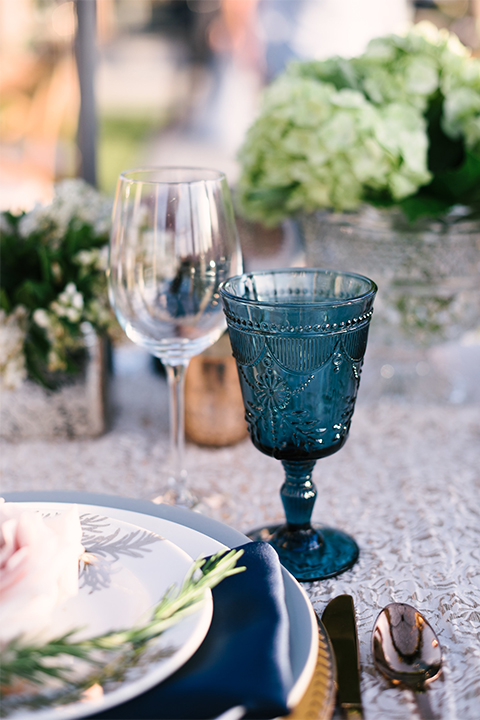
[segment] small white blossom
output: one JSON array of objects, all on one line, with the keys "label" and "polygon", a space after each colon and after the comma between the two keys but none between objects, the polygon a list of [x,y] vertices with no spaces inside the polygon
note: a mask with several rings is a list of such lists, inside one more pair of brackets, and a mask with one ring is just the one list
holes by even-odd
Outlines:
[{"label": "small white blossom", "polygon": [[76,254],[73,259],[74,262],[84,267],[95,266],[99,256],[99,249],[93,249],[91,250],[83,250]]},{"label": "small white blossom", "polygon": [[48,367],[49,371],[53,372],[65,369],[66,365],[60,355],[54,350],[50,350],[48,354]]},{"label": "small white blossom", "polygon": [[106,271],[108,267],[109,251],[109,245],[107,244],[100,249],[98,257],[96,264],[96,268],[101,271]]},{"label": "small white blossom", "polygon": [[59,263],[57,262],[52,262],[51,267],[52,274],[54,278],[57,282],[61,281],[63,273],[62,274],[62,269]]},{"label": "small white blossom", "polygon": [[71,281],[58,296],[57,300],[52,302],[50,305],[50,309],[60,318],[67,318],[70,322],[75,323],[79,322],[82,316],[82,312],[84,307],[84,299],[82,294],[77,290],[76,285]]},{"label": "small white blossom", "polygon": [[82,310],[84,305],[84,302],[83,297],[81,293],[77,292],[72,298],[71,303],[72,301],[72,307],[77,310]]},{"label": "small white blossom", "polygon": [[111,324],[111,309],[105,298],[103,302],[97,299],[91,301],[86,308],[84,314],[87,320],[95,326],[97,327],[106,328]]},{"label": "small white blossom", "polygon": [[0,376],[5,387],[15,389],[20,386],[26,377],[26,371],[24,349],[24,344],[26,333],[26,320],[27,314],[24,306],[17,306],[13,313],[8,315],[2,310],[0,310]]},{"label": "small white blossom", "polygon": [[66,308],[65,313],[65,317],[73,323],[79,322],[81,315],[74,307],[69,307],[71,308]]},{"label": "small white blossom", "polygon": [[50,319],[48,314],[45,309],[38,308],[34,311],[33,315],[33,319],[36,324],[40,327],[47,329],[50,325]]},{"label": "small white blossom", "polygon": [[27,213],[20,219],[19,226],[19,232],[21,237],[26,238],[35,232],[39,232],[47,230],[49,225],[49,217],[47,208],[38,203],[37,203],[32,210]]}]

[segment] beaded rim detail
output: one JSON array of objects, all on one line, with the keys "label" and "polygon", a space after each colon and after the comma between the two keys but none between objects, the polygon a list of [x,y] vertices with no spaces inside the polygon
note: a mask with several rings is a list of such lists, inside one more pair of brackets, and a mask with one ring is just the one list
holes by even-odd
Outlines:
[{"label": "beaded rim detail", "polygon": [[286,325],[278,327],[277,323],[271,323],[248,320],[241,318],[234,314],[230,310],[224,309],[227,320],[238,329],[248,332],[257,332],[261,334],[269,334],[292,335],[292,333],[301,334],[306,333],[316,335],[331,335],[337,333],[344,333],[359,328],[370,322],[373,312],[373,308],[359,316],[338,324],[336,323],[331,324],[326,322],[321,325],[292,326]]}]

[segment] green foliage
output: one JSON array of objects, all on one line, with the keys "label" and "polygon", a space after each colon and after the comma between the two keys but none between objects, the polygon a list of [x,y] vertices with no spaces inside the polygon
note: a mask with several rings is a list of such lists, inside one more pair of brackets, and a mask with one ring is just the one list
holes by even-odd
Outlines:
[{"label": "green foliage", "polygon": [[2,213],[0,219],[0,251],[2,261],[0,271],[0,331],[3,335],[4,347],[0,354],[0,375],[7,386],[17,387],[26,375],[48,387],[54,387],[58,372],[74,373],[79,370],[84,346],[84,322],[101,334],[107,332],[114,322],[107,298],[105,269],[111,207],[94,189],[79,180],[69,180],[59,184],[53,201],[50,205],[38,206],[28,213]]},{"label": "green foliage", "polygon": [[240,210],[249,218],[273,225],[299,212],[313,212],[318,209],[353,210],[366,202],[381,205],[399,205],[411,220],[422,215],[439,216],[455,204],[480,205],[480,61],[471,57],[455,36],[421,23],[404,37],[393,35],[373,40],[363,55],[353,59],[333,58],[327,60],[292,63],[265,92],[260,115],[249,130],[239,154],[242,169],[237,191]]}]

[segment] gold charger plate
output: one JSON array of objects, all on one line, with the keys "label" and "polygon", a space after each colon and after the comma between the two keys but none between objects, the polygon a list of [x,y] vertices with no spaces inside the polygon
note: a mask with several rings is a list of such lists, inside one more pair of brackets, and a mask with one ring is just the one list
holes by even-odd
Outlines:
[{"label": "gold charger plate", "polygon": [[285,720],[329,720],[332,716],[335,704],[336,686],[336,669],[333,649],[325,629],[319,620],[318,625],[319,640],[316,666],[310,683],[303,697],[294,710]]}]

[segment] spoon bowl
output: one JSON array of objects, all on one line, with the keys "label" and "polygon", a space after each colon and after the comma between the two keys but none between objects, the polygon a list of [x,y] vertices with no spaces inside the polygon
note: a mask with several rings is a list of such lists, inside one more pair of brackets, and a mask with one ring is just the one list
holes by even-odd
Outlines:
[{"label": "spoon bowl", "polygon": [[416,699],[423,718],[434,718],[427,698],[425,694],[426,684],[436,679],[441,672],[442,656],[441,646],[433,629],[424,617],[412,606],[400,603],[391,603],[381,611],[374,625],[372,636],[372,651],[375,664],[382,674],[394,684],[409,688],[416,693]]}]

